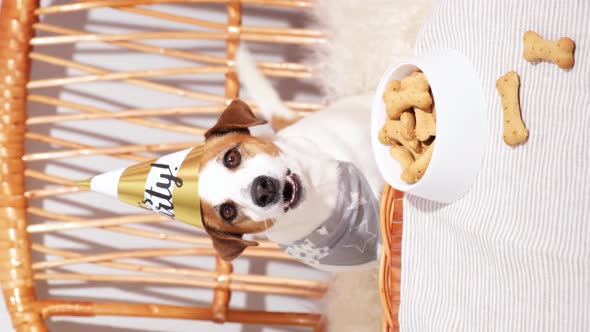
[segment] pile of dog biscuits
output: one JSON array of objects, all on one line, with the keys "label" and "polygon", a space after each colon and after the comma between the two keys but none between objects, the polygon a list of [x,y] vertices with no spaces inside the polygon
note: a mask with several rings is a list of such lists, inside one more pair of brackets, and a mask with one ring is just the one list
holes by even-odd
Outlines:
[{"label": "pile of dog biscuits", "polygon": [[401,80],[393,80],[388,83],[383,96],[387,114],[387,119],[378,136],[381,143],[390,146],[390,154],[392,158],[399,162],[403,170],[400,178],[407,183],[414,183],[420,180],[424,174],[430,162],[432,155],[436,133],[436,117],[434,103],[428,81],[423,72],[416,71]]},{"label": "pile of dog biscuits", "polygon": [[[393,80],[388,83],[383,96],[387,114],[387,119],[378,136],[380,143],[390,146],[390,154],[392,158],[399,162],[403,169],[401,179],[410,184],[415,183],[421,179],[429,165],[433,150],[436,133],[436,111],[430,87],[425,75],[421,71],[417,71],[401,80]],[[519,98],[519,92],[520,82],[518,74],[513,70],[496,80],[496,87],[502,101],[504,120],[504,141],[507,145],[516,146],[527,141],[529,132],[522,119]],[[573,68],[575,43],[571,38],[564,37],[556,41],[545,40],[534,31],[527,31],[524,35],[524,59],[529,62],[548,60],[565,70]]]},{"label": "pile of dog biscuits", "polygon": [[[529,132],[522,119],[519,98],[519,90],[520,82],[518,74],[514,71],[511,71],[501,77],[496,82],[496,87],[501,99],[503,108],[504,124],[504,130],[503,137],[506,144],[512,146],[516,146],[527,141]],[[524,46],[523,58],[529,62],[536,62],[542,60],[547,60],[552,62],[562,69],[566,70],[574,67],[574,55],[575,43],[571,38],[563,37],[556,41],[544,40],[540,35],[533,31],[526,31],[523,38]]]}]

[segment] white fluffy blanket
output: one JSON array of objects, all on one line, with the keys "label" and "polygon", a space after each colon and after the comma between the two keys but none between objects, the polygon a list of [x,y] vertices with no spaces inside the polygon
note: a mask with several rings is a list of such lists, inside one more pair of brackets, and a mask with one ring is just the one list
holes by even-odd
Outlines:
[{"label": "white fluffy blanket", "polygon": [[372,93],[376,87],[379,79],[388,66],[414,54],[416,35],[422,24],[431,11],[436,0],[321,0],[315,11],[315,22],[323,31],[327,31],[329,42],[322,47],[314,47],[312,62],[325,90],[328,100],[333,100],[343,96]]}]

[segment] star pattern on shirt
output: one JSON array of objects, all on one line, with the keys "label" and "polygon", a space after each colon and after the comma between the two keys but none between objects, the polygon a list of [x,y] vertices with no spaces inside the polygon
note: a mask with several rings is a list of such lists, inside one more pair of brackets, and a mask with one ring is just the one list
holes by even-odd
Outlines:
[{"label": "star pattern on shirt", "polygon": [[319,234],[324,236],[329,234],[326,226],[322,226],[318,228],[317,227],[316,232]]},{"label": "star pattern on shirt", "polygon": [[343,247],[348,248],[356,248],[359,252],[364,253],[368,244],[375,240],[377,236],[373,233],[368,230],[368,224],[367,220],[363,220],[361,224],[357,227],[352,227],[350,232],[345,237]]},{"label": "star pattern on shirt", "polygon": [[348,206],[347,210],[355,210],[364,205],[368,202],[367,201],[359,192],[351,192],[350,195],[351,204]]},{"label": "star pattern on shirt", "polygon": [[319,264],[319,260],[329,255],[330,251],[328,247],[316,247],[314,243],[308,239],[304,239],[303,243],[295,244],[290,246],[286,248],[286,253],[294,257],[307,264],[311,265],[315,265]]}]

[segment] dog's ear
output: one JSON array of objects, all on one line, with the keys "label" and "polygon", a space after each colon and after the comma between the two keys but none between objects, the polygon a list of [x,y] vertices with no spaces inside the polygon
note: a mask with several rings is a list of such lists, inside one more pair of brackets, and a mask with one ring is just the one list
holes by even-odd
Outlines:
[{"label": "dog's ear", "polygon": [[223,134],[234,131],[241,131],[249,133],[249,127],[263,124],[267,121],[257,118],[246,103],[239,99],[234,99],[227,107],[221,115],[216,124],[205,133],[205,138],[209,138],[212,135]]},{"label": "dog's ear", "polygon": [[249,241],[242,239],[242,234],[226,233],[212,228],[208,226],[204,223],[205,229],[210,236],[212,240],[213,246],[221,258],[225,261],[231,261],[238,257],[247,247],[252,246],[258,246],[258,242],[253,241]]}]

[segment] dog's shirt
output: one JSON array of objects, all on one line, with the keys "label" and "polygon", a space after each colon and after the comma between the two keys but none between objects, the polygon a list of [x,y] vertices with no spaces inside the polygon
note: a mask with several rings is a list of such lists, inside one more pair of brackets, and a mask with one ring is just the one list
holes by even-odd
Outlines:
[{"label": "dog's shirt", "polygon": [[379,204],[363,174],[350,162],[340,162],[338,166],[339,178],[338,192],[333,194],[338,195],[337,204],[332,214],[318,227],[310,234],[288,245],[279,245],[286,253],[311,266],[320,269],[330,271],[357,270],[360,268],[373,266],[379,255],[380,240],[379,217]]}]

